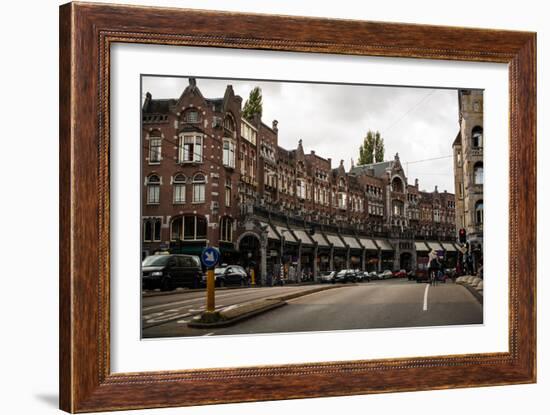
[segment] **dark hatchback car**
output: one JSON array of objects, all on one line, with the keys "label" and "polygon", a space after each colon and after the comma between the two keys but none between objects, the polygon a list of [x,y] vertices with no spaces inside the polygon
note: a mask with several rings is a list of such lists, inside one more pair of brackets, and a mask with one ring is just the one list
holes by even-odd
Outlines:
[{"label": "dark hatchback car", "polygon": [[250,278],[248,274],[243,267],[235,265],[230,265],[224,267],[216,268],[214,272],[215,272],[215,281],[217,286],[222,287],[228,285],[238,285],[245,286],[250,284]]},{"label": "dark hatchback car", "polygon": [[183,287],[198,288],[200,284],[202,275],[202,270],[199,258],[191,255],[179,255],[171,254],[169,255],[155,255],[145,258],[142,263],[142,285],[143,289],[150,289],[159,288],[163,291],[169,291],[177,287]]},{"label": "dark hatchback car", "polygon": [[346,269],[338,272],[334,277],[332,281],[334,283],[345,283],[350,282],[354,283],[357,282],[357,276],[355,271],[350,269]]}]

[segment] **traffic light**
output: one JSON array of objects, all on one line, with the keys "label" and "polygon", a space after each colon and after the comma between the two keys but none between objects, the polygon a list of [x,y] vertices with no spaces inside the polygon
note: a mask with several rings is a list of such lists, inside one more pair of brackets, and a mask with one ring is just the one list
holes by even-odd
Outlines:
[{"label": "traffic light", "polygon": [[461,228],[459,231],[459,242],[462,243],[466,243],[466,232],[464,228]]}]

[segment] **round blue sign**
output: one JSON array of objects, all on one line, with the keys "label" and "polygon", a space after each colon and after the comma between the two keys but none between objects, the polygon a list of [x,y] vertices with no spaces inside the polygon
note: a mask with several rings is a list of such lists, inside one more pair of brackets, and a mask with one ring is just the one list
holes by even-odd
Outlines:
[{"label": "round blue sign", "polygon": [[211,247],[206,247],[202,252],[201,256],[201,260],[204,266],[208,268],[212,267],[218,263],[220,257],[220,253],[218,249]]}]

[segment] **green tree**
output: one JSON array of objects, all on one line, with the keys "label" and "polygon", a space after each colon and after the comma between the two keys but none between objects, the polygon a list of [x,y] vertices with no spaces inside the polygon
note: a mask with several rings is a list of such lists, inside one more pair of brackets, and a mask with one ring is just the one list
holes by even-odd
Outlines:
[{"label": "green tree", "polygon": [[245,103],[243,110],[243,115],[247,120],[251,120],[257,113],[261,118],[263,110],[262,96],[262,92],[260,87],[256,87],[249,93],[249,99]]},{"label": "green tree", "polygon": [[358,165],[370,164],[374,162],[374,148],[375,150],[374,144],[375,144],[374,140],[375,138],[373,132],[369,130],[364,138],[363,144],[360,147],[359,152]]},{"label": "green tree", "polygon": [[381,136],[379,132],[377,131],[374,136],[374,154],[375,162],[380,162],[384,161],[384,152],[385,154],[384,140]]}]

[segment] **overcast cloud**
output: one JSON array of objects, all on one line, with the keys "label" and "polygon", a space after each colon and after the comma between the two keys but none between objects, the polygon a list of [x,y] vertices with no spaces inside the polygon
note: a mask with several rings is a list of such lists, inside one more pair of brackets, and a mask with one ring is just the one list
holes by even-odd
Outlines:
[{"label": "overcast cloud", "polygon": [[[408,173],[408,182],[414,185],[414,179],[418,177],[421,189],[432,191],[437,184],[440,191],[454,192],[452,157],[429,161],[422,160],[451,156],[452,150],[451,145],[459,130],[457,90],[419,88],[295,83],[289,82],[253,81],[205,79],[197,78],[197,84],[203,95],[209,98],[223,97],[226,85],[231,83],[236,94],[243,98],[243,106],[253,86],[261,86],[263,97],[263,122],[270,126],[273,119],[279,120],[279,145],[287,149],[296,149],[299,138],[303,140],[304,152],[315,150],[320,157],[332,158],[334,167],[338,166],[340,159],[344,160],[346,170],[350,168],[352,158],[356,163],[360,146],[368,130],[379,130],[385,142],[385,160],[391,159],[398,152],[403,166]],[[188,83],[188,78],[164,77],[143,77],[143,97],[147,91],[155,98],[178,98]]]}]

